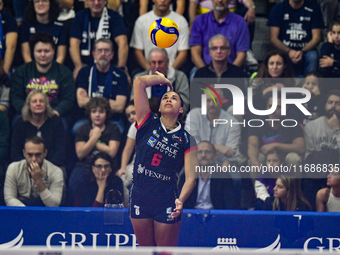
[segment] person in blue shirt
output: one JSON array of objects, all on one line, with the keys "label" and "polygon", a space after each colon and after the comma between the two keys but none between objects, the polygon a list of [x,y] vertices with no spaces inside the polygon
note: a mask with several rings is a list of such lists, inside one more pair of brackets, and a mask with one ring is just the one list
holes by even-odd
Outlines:
[{"label": "person in blue shirt", "polygon": [[268,21],[268,25],[270,28],[270,40],[273,46],[278,49],[288,53],[289,56],[294,65],[294,71],[297,76],[301,76],[306,73],[317,70],[318,66],[318,54],[316,48],[321,41],[322,37],[322,30],[324,27],[323,17],[320,8],[318,4],[308,0],[286,0],[273,7]]},{"label": "person in blue shirt", "polygon": [[[136,141],[136,156],[133,173],[133,182],[130,191],[130,199],[129,212],[134,231],[138,242],[140,246],[177,246],[180,227],[180,221],[184,203],[192,191],[196,183],[196,176],[193,168],[198,165],[197,156],[197,148],[196,143],[182,127],[178,121],[178,117],[183,111],[183,102],[178,94],[172,91],[166,93],[162,96],[160,107],[161,117],[158,118],[152,114],[149,107],[147,95],[145,89],[148,87],[160,84],[169,86],[172,90],[172,84],[163,74],[156,72],[157,75],[149,75],[137,77],[134,82],[134,98],[137,118],[136,125],[137,130]],[[184,165],[186,179],[180,195],[177,188],[178,173]]]}]

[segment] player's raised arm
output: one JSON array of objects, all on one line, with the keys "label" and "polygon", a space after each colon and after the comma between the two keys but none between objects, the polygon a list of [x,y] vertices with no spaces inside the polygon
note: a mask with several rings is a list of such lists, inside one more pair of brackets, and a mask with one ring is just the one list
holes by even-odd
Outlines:
[{"label": "player's raised arm", "polygon": [[137,122],[139,124],[142,122],[145,117],[149,112],[150,109],[147,95],[145,89],[148,87],[156,85],[165,85],[169,86],[172,91],[172,85],[170,81],[162,74],[156,71],[157,75],[148,75],[137,77],[134,81],[133,87],[134,91],[134,102],[136,110]]}]

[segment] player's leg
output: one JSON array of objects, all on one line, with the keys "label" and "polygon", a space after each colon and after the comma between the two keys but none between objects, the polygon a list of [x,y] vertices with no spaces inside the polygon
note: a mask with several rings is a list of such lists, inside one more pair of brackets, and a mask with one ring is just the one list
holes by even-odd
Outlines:
[{"label": "player's leg", "polygon": [[157,246],[177,246],[178,244],[178,239],[180,230],[181,222],[181,221],[171,224],[162,223],[155,221],[154,221],[155,241]]},{"label": "player's leg", "polygon": [[140,247],[141,246],[156,246],[155,240],[154,229],[154,220],[152,219],[140,219],[130,218],[133,226],[134,232],[136,236],[137,241]]}]

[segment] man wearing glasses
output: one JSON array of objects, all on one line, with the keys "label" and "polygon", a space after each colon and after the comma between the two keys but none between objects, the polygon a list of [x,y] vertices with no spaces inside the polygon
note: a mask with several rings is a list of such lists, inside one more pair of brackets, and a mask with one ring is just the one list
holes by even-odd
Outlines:
[{"label": "man wearing glasses", "polygon": [[125,26],[121,17],[118,13],[106,7],[107,0],[85,0],[89,8],[83,10],[78,12],[72,24],[70,35],[70,51],[71,57],[75,66],[74,73],[74,77],[76,78],[80,69],[85,65],[93,65],[94,61],[93,55],[90,54],[94,48],[94,44],[95,40],[102,38],[110,39],[113,42],[118,46],[117,53],[118,61],[117,66],[125,70],[128,54],[128,46]]},{"label": "man wearing glasses", "polygon": [[[109,101],[112,113],[112,117],[111,121],[118,125],[122,133],[123,127],[123,123],[121,119],[121,114],[124,109],[128,94],[128,83],[126,74],[121,70],[112,65],[111,61],[114,56],[113,45],[110,39],[100,38],[94,44],[94,48],[92,52],[92,55],[96,63],[93,65],[82,68],[79,72],[79,74],[76,80],[77,94],[77,103],[80,108],[85,108],[85,105],[89,102],[91,97],[106,97]],[[75,125],[72,131],[75,133],[76,131],[86,120],[80,120]]]}]

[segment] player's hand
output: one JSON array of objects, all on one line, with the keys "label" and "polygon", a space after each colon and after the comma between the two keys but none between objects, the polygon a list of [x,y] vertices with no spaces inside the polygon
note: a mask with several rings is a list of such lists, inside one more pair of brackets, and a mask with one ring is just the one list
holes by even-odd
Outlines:
[{"label": "player's hand", "polygon": [[181,214],[183,210],[183,202],[182,202],[178,199],[175,200],[176,208],[175,207],[174,212],[171,213],[171,215],[174,219],[175,218],[181,215]]},{"label": "player's hand", "polygon": [[171,82],[164,76],[165,75],[157,71],[155,73],[159,76],[163,78],[160,82],[161,87],[162,85],[166,85],[171,89],[169,90],[173,91],[173,87]]},{"label": "player's hand", "polygon": [[117,171],[116,175],[119,177],[122,177],[120,176],[125,175],[125,179],[127,179],[127,173],[126,168],[121,168]]}]

